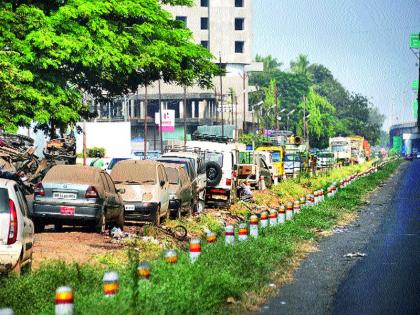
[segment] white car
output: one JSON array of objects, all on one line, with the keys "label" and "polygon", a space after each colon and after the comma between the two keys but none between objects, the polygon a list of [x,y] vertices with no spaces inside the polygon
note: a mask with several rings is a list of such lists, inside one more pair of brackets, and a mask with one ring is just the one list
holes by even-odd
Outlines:
[{"label": "white car", "polygon": [[20,273],[23,267],[30,269],[32,262],[32,255],[34,240],[34,227],[33,222],[28,218],[29,213],[28,204],[24,194],[15,181],[7,179],[0,178],[0,273],[12,271],[16,273]]}]

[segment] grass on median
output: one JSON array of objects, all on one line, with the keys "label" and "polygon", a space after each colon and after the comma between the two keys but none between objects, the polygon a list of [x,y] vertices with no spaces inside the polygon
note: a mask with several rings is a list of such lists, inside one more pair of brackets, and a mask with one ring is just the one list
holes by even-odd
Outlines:
[{"label": "grass on median", "polygon": [[336,197],[328,199],[317,207],[305,209],[291,221],[283,225],[270,228],[262,232],[260,238],[239,243],[226,247],[222,240],[210,246],[203,246],[202,254],[194,265],[189,263],[187,253],[181,251],[178,264],[170,265],[161,260],[152,261],[152,276],[150,281],[137,281],[133,271],[136,265],[136,259],[131,258],[130,263],[118,269],[121,279],[120,293],[114,298],[103,298],[101,283],[103,271],[90,266],[66,265],[58,263],[44,265],[38,270],[24,277],[4,279],[0,281],[0,307],[9,306],[13,308],[16,314],[54,314],[54,291],[60,285],[71,285],[75,291],[75,309],[78,314],[205,314],[222,313],[229,297],[239,301],[247,291],[255,291],[265,286],[270,280],[272,270],[285,268],[296,251],[298,244],[303,240],[313,240],[319,237],[316,231],[331,228],[343,214],[351,212],[363,203],[362,195],[377,187],[379,183],[393,172],[400,162],[396,161],[386,165],[379,172],[360,179],[343,190],[339,191]]}]

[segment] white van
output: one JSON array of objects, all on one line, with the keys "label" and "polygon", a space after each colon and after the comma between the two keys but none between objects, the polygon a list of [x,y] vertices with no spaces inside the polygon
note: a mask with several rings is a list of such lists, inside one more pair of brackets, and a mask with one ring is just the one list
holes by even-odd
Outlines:
[{"label": "white van", "polygon": [[30,269],[32,262],[32,255],[34,240],[34,227],[33,223],[29,218],[29,211],[27,201],[24,194],[15,181],[7,179],[0,178],[0,273],[12,271],[16,273],[20,273],[23,266]]}]

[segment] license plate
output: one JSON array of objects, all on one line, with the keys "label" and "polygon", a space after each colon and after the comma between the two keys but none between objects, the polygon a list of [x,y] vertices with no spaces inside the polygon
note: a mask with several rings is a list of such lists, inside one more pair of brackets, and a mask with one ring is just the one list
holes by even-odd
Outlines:
[{"label": "license plate", "polygon": [[221,195],[212,195],[212,199],[219,200],[227,200],[228,198],[227,196]]},{"label": "license plate", "polygon": [[126,205],[124,206],[126,211],[134,211],[135,210],[135,206],[133,205]]},{"label": "license plate", "polygon": [[75,211],[75,207],[61,206],[60,207],[60,214],[65,215],[74,215]]},{"label": "license plate", "polygon": [[68,193],[58,192],[54,192],[53,194],[53,198],[55,199],[59,199],[74,200],[78,197],[77,196],[75,193]]}]

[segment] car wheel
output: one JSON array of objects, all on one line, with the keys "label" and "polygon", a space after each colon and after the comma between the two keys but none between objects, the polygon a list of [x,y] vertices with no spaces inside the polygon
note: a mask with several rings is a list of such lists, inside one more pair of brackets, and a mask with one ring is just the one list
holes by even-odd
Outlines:
[{"label": "car wheel", "polygon": [[101,211],[100,217],[98,221],[95,226],[95,230],[96,232],[101,234],[105,233],[106,227],[106,220],[104,211]]},{"label": "car wheel", "polygon": [[38,220],[34,220],[34,228],[36,233],[39,233],[44,232],[45,228],[45,224],[41,222]]},{"label": "car wheel", "polygon": [[124,210],[122,208],[116,222],[116,226],[122,230],[123,230],[125,222],[124,214]]},{"label": "car wheel", "polygon": [[32,252],[28,260],[28,261],[23,268],[22,266],[21,269],[22,273],[26,274],[30,272],[32,268],[33,256]]},{"label": "car wheel", "polygon": [[56,232],[61,232],[63,228],[63,225],[61,224],[56,224],[55,223],[54,228]]},{"label": "car wheel", "polygon": [[155,217],[153,223],[154,225],[159,226],[161,222],[160,211],[160,206],[158,206],[156,212]]}]

